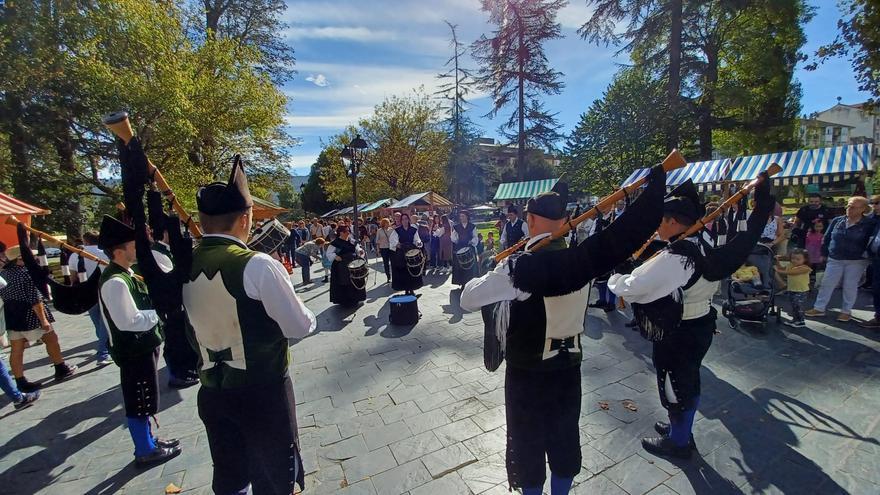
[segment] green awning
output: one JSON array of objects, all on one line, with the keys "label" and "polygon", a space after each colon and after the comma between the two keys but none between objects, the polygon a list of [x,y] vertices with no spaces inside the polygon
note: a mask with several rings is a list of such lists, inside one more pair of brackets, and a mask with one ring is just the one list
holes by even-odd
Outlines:
[{"label": "green awning", "polygon": [[523,182],[503,183],[499,185],[493,200],[495,201],[529,199],[543,192],[550,191],[560,179],[556,178],[554,179],[547,179]]}]

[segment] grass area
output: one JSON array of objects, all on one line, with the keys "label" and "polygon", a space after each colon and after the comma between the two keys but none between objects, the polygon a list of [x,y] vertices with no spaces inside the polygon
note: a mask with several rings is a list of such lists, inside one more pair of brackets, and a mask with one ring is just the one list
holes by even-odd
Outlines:
[{"label": "grass area", "polygon": [[489,232],[494,232],[497,242],[498,238],[498,233],[495,229],[495,225],[496,221],[485,221],[483,222],[476,222],[475,225],[478,233],[483,233],[484,242],[487,237]]}]

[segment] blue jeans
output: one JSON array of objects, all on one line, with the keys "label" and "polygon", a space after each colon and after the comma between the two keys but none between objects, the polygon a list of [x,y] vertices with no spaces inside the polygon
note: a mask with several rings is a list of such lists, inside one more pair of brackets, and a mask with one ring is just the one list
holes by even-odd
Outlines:
[{"label": "blue jeans", "polygon": [[874,310],[874,317],[880,319],[880,258],[873,258],[871,262],[872,266],[872,282]]},{"label": "blue jeans", "polygon": [[311,261],[308,256],[296,252],[295,256],[297,264],[299,264],[301,268],[303,280],[304,284],[310,282],[310,267]]},{"label": "blue jeans", "polygon": [[101,314],[100,304],[97,304],[89,309],[88,314],[95,328],[97,340],[97,355],[98,359],[109,358],[109,335]]},{"label": "blue jeans", "polygon": [[15,403],[22,399],[22,394],[18,389],[15,383],[9,374],[5,364],[1,359],[0,362],[0,387]]}]

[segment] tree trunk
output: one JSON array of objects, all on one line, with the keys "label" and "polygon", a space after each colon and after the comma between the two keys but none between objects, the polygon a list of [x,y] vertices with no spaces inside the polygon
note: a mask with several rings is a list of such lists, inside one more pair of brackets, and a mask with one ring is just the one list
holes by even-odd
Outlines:
[{"label": "tree trunk", "polygon": [[525,62],[524,29],[517,14],[519,43],[518,50],[518,144],[518,150],[516,170],[516,176],[518,181],[524,180],[525,170],[526,144],[525,127],[525,102],[524,89],[525,81],[524,68]]},{"label": "tree trunk", "polygon": [[703,77],[703,93],[700,100],[699,111],[699,158],[703,160],[710,160],[712,156],[713,145],[712,134],[714,126],[713,112],[715,100],[715,93],[718,77],[718,49],[714,46],[710,46],[705,51],[707,62],[706,71]]},{"label": "tree trunk", "polygon": [[9,148],[12,165],[11,176],[15,195],[26,200],[31,199],[32,191],[31,183],[32,177],[30,162],[28,154],[27,133],[22,124],[22,109],[21,102],[16,96],[9,94],[6,98],[6,106],[9,113]]},{"label": "tree trunk", "polygon": [[74,158],[74,149],[70,127],[70,123],[59,115],[56,119],[54,142],[55,148],[59,158],[59,167],[62,172],[74,173],[76,169]]},{"label": "tree trunk", "polygon": [[669,63],[667,98],[669,109],[669,114],[667,118],[666,139],[667,147],[671,149],[679,146],[679,108],[681,77],[682,14],[683,5],[682,0],[670,0],[670,16]]}]

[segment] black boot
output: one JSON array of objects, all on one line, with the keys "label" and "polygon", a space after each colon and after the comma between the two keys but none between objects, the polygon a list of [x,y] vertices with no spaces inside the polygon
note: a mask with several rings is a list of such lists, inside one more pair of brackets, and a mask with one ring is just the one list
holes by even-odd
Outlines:
[{"label": "black boot", "polygon": [[638,327],[638,323],[636,319],[634,317],[633,319],[626,323],[625,326],[628,328],[636,328]]},{"label": "black boot", "polygon": [[138,467],[145,467],[151,465],[165,462],[175,457],[181,453],[181,450],[179,446],[169,448],[158,446],[150,453],[143,456],[136,457],[135,462]]},{"label": "black boot", "polygon": [[690,459],[692,455],[693,450],[690,445],[681,447],[676,445],[669,437],[661,437],[643,438],[641,443],[644,449],[649,452],[659,456],[672,457],[682,459]]},{"label": "black boot", "polygon": [[67,378],[73,375],[77,370],[76,366],[65,364],[67,363],[62,362],[62,363],[54,365],[55,371],[54,377],[55,381],[62,381]]},{"label": "black boot", "polygon": [[35,383],[29,382],[24,376],[15,378],[16,385],[20,392],[25,393],[29,393],[37,391],[41,389],[41,385]]}]

